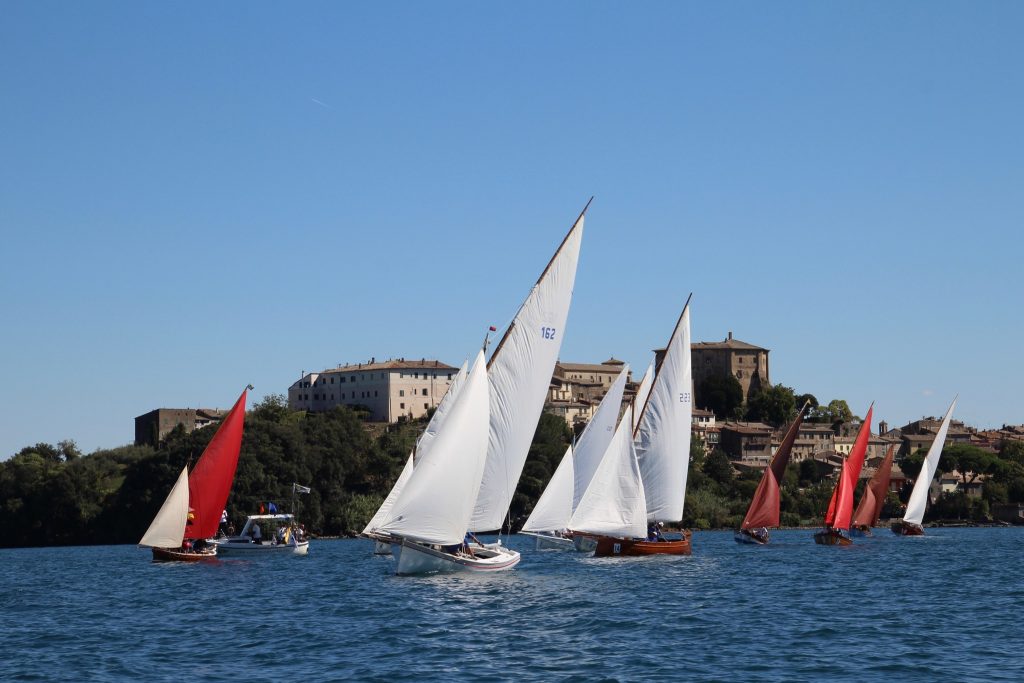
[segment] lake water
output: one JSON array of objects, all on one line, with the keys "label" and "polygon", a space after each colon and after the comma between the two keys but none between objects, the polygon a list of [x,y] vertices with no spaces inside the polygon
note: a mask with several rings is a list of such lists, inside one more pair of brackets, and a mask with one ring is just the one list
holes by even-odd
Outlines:
[{"label": "lake water", "polygon": [[593,559],[570,552],[533,552],[531,539],[513,537],[509,543],[524,553],[516,570],[491,576],[395,577],[392,559],[372,556],[372,543],[352,540],[312,541],[309,557],[225,560],[195,565],[153,564],[148,550],[125,546],[0,550],[0,630],[5,653],[0,662],[0,680],[177,681],[193,676],[209,681],[434,680],[468,679],[566,681],[622,680],[817,681],[1024,681],[1024,587],[1020,572],[1024,551],[1024,529],[929,529],[924,538],[897,538],[884,528],[851,548],[815,546],[810,531],[775,531],[770,547],[738,546],[729,533],[695,533],[692,557]]}]

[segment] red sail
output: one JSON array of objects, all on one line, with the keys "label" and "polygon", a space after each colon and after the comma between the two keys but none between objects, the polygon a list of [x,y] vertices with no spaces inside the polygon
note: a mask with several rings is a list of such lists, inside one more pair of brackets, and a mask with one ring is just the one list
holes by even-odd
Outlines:
[{"label": "red sail", "polygon": [[780,488],[796,437],[809,405],[806,401],[787,432],[769,467],[765,471],[754,495],[750,506],[740,529],[750,529],[779,526],[780,508]]},{"label": "red sail", "polygon": [[853,525],[858,526],[876,526],[888,493],[895,446],[890,445],[884,460],[869,482],[853,517]]},{"label": "red sail", "polygon": [[234,406],[224,419],[189,476],[189,520],[186,526],[185,539],[203,539],[215,536],[228,497],[235,473],[242,439],[247,390],[244,390]]},{"label": "red sail", "polygon": [[836,529],[846,529],[850,527],[853,505],[855,479],[853,479],[849,458],[843,464],[835,494],[836,502],[834,519],[830,522],[826,519],[826,525]]},{"label": "red sail", "polygon": [[[866,453],[870,436],[870,427],[873,411],[873,402],[861,426],[850,454],[844,463],[844,470],[847,470],[854,487],[858,481]],[[834,524],[834,519],[837,514],[837,499],[840,487],[837,482],[837,487],[833,492],[825,519],[825,525],[837,528],[848,528],[853,506],[853,499],[852,490],[849,502],[850,509],[845,515],[848,524],[844,527]]]}]

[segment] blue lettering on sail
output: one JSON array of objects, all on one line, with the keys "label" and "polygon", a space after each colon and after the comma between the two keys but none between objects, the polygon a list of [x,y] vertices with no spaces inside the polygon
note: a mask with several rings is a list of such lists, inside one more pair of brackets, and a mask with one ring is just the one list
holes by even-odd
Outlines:
[{"label": "blue lettering on sail", "polygon": [[541,327],[542,338],[548,340],[554,340],[556,336],[556,329],[552,327]]}]

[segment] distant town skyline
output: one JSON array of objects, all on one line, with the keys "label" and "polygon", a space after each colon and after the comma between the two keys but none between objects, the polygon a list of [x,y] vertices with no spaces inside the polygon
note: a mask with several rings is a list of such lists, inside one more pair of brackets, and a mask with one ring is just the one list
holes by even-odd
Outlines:
[{"label": "distant town skyline", "polygon": [[614,354],[640,373],[667,337],[690,291],[694,341],[743,340],[771,350],[771,380],[826,401],[841,397],[861,417],[875,400],[875,416],[894,425],[941,413],[958,393],[957,419],[981,428],[1024,422],[1018,349],[1024,334],[1024,278],[1019,277],[1024,97],[1018,86],[1024,7],[1014,4],[720,5],[654,3],[636,7],[600,1],[496,6],[246,5],[73,5],[8,3],[0,36],[0,88],[7,106],[0,108],[0,213],[5,259],[0,275],[0,459],[34,443],[74,439],[85,452],[132,442],[134,417],[159,407],[228,408],[246,384],[253,383],[250,406],[268,394],[285,394],[301,372],[372,358],[431,357],[457,367],[474,353],[489,325],[507,325],[579,210],[591,195],[574,296],[560,356],[565,361],[599,363]]}]

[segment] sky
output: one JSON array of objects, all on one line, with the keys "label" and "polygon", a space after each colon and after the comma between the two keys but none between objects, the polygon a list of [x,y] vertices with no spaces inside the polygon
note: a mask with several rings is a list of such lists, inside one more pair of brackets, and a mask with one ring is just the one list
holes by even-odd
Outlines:
[{"label": "sky", "polygon": [[436,358],[456,366],[475,352],[488,325],[507,325],[574,219],[590,197],[576,286],[560,357],[573,363],[622,358],[641,371],[664,342],[691,291],[693,340],[740,339],[770,349],[771,380],[827,400],[842,397],[859,416],[875,401],[875,416],[893,425],[942,412],[959,393],[956,417],[981,428],[1024,422],[1020,357],[1024,328],[1020,225],[1024,217],[1023,5],[1009,2],[713,3],[675,2],[378,3],[10,2],[0,13],[0,460],[33,443],[74,439],[85,452],[132,442],[135,417],[158,407],[229,407],[248,382],[252,400],[285,392],[301,373],[374,358]]}]

